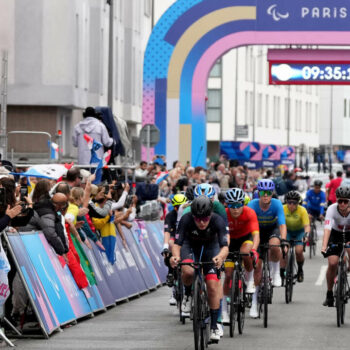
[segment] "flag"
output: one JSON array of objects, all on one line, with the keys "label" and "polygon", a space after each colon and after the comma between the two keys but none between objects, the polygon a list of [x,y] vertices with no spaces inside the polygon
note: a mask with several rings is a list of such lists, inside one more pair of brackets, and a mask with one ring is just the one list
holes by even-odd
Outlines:
[{"label": "flag", "polygon": [[49,158],[56,160],[58,160],[59,156],[59,145],[53,142],[48,141],[49,146],[51,151],[51,157]]},{"label": "flag", "polygon": [[8,277],[8,272],[9,272],[11,268],[5,252],[0,241],[0,317],[3,318],[4,314],[4,305],[7,299],[10,294],[10,291]]},{"label": "flag", "polygon": [[156,183],[157,184],[159,184],[169,176],[169,175],[168,171],[163,171],[165,172],[160,172],[157,174]]},{"label": "flag", "polygon": [[93,184],[97,184],[101,183],[102,177],[102,168],[103,168],[107,165],[109,160],[110,160],[111,154],[111,150],[107,150],[109,151],[105,152],[103,157],[99,162],[95,172],[95,179],[93,182]]}]

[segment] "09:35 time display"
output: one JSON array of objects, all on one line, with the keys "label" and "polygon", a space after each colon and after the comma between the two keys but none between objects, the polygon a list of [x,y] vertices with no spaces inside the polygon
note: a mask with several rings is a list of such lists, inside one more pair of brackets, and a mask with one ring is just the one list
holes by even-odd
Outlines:
[{"label": "09:35 time display", "polygon": [[334,81],[349,80],[350,82],[350,65],[344,66],[326,66],[322,67],[318,66],[304,66],[301,72],[304,80],[336,80]]}]

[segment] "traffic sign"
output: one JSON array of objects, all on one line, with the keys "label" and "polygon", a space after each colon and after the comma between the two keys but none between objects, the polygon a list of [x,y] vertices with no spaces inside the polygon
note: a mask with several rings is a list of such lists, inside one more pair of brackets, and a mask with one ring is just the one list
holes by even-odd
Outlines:
[{"label": "traffic sign", "polygon": [[141,143],[143,146],[151,148],[156,146],[160,140],[160,132],[158,128],[153,124],[147,124],[142,127],[142,128],[140,132],[140,139]]}]

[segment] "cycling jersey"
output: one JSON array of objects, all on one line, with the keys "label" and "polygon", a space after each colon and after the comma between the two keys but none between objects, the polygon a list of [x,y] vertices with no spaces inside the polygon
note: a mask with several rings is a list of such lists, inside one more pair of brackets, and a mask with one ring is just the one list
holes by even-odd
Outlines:
[{"label": "cycling jersey", "polygon": [[311,210],[313,212],[317,212],[321,215],[324,215],[324,209],[326,202],[326,196],[324,192],[322,191],[318,193],[315,193],[314,189],[309,189],[311,190],[307,191],[306,196],[303,202],[303,205],[311,214]]},{"label": "cycling jersey", "polygon": [[350,231],[350,213],[346,216],[341,215],[338,209],[338,205],[339,204],[335,203],[331,205],[327,209],[324,227],[326,229],[332,230],[332,229],[339,232],[342,232],[345,225],[345,231]]},{"label": "cycling jersey", "polygon": [[285,217],[283,209],[282,203],[277,199],[272,198],[269,208],[265,211],[261,209],[259,199],[255,199],[251,201],[248,205],[248,207],[252,208],[255,212],[257,216],[259,224],[260,231],[263,230],[265,231],[272,230],[278,225],[276,224],[281,225],[285,224]]},{"label": "cycling jersey", "polygon": [[259,225],[256,214],[254,210],[244,205],[242,213],[238,218],[234,218],[231,216],[229,208],[226,208],[227,217],[230,236],[233,239],[237,239],[242,237],[250,233],[255,234],[259,233]]},{"label": "cycling jersey", "polygon": [[[218,201],[214,200],[216,201],[213,201],[213,213],[215,213],[221,216],[224,220],[227,226],[227,217],[224,205]],[[184,215],[191,212],[191,205],[183,210],[183,215]]]},{"label": "cycling jersey", "polygon": [[166,215],[164,223],[164,231],[170,233],[170,237],[171,239],[175,239],[175,236],[177,224],[177,217],[178,215],[177,210],[174,209]]},{"label": "cycling jersey", "polygon": [[288,232],[294,232],[304,230],[305,225],[309,225],[309,219],[308,214],[305,208],[299,205],[297,207],[295,211],[294,212],[290,212],[290,211],[287,204],[283,205],[287,229]]}]

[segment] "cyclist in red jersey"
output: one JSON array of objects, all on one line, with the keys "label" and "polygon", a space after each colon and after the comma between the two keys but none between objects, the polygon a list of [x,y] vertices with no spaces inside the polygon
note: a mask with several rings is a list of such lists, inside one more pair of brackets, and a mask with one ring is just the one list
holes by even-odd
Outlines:
[{"label": "cyclist in red jersey", "polygon": [[[259,245],[259,226],[257,216],[254,210],[244,205],[245,199],[245,195],[242,189],[238,188],[232,188],[225,193],[225,200],[227,204],[226,212],[227,214],[230,238],[229,252],[239,251],[242,253],[248,254],[252,253],[255,260],[257,263],[258,257],[257,249]],[[230,292],[230,288],[232,275],[233,263],[229,262],[225,262],[225,269],[224,296],[222,306],[222,317],[223,323],[229,323],[227,302],[227,298]],[[253,266],[251,257],[247,256],[243,257],[244,266],[246,271],[247,293],[254,293],[255,291]]]}]

